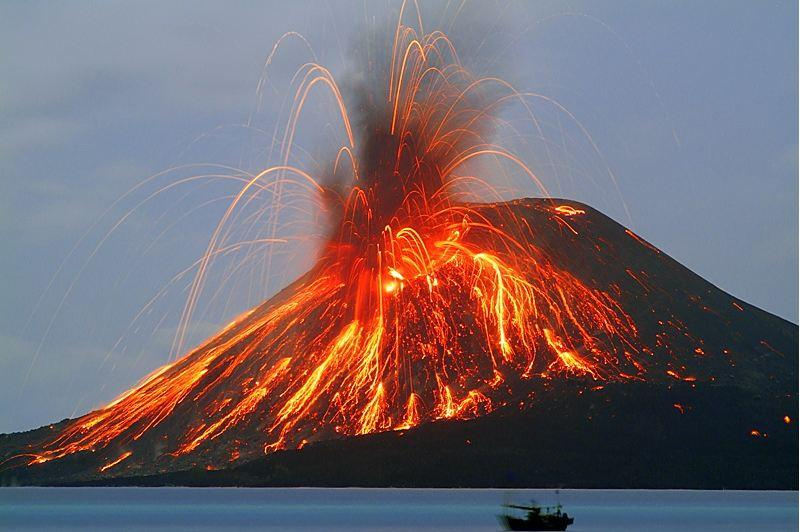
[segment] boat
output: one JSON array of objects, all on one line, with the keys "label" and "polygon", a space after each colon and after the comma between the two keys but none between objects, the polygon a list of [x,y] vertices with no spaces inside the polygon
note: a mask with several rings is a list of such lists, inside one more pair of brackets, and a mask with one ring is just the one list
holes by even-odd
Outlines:
[{"label": "boat", "polygon": [[[562,506],[560,503],[553,507],[544,507],[537,505],[534,500],[530,505],[526,505],[504,504],[503,507],[507,510],[502,515],[498,515],[498,519],[505,530],[518,531],[565,531],[569,525],[573,524],[574,518],[562,511]],[[515,516],[508,510],[522,510],[526,512],[524,517]]]}]

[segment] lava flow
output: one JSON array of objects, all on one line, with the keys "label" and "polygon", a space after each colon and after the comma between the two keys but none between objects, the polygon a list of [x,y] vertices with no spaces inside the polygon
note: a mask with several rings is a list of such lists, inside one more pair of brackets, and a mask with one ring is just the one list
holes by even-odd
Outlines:
[{"label": "lava flow", "polygon": [[[552,249],[535,242],[536,230],[507,203],[489,210],[478,203],[498,197],[492,184],[502,171],[526,175],[546,195],[534,172],[513,152],[492,142],[494,131],[504,125],[497,112],[505,103],[522,101],[522,95],[497,78],[476,78],[461,64],[451,42],[442,32],[423,33],[398,22],[382,82],[367,90],[356,106],[360,120],[351,122],[345,100],[328,69],[310,62],[297,73],[299,84],[281,146],[284,163],[264,170],[246,183],[228,208],[200,263],[181,324],[188,324],[211,257],[220,250],[220,236],[233,213],[255,188],[293,178],[306,182],[335,226],[316,266],[279,295],[243,315],[181,359],[158,370],[107,406],[66,424],[57,435],[21,456],[30,466],[85,452],[104,451],[101,471],[110,474],[134,461],[130,454],[145,453],[153,460],[185,460],[214,467],[264,452],[298,448],[313,440],[410,428],[432,420],[477,417],[526,396],[530,381],[579,377],[596,381],[644,379],[653,368],[634,322],[613,292],[578,278],[552,260]],[[307,96],[314,85],[325,86],[335,98],[347,138],[324,176],[314,176],[289,164],[295,127]],[[575,234],[585,210],[545,200],[548,216],[567,234]],[[661,378],[667,370],[683,379],[672,367],[659,367]],[[256,445],[238,436],[255,434]]]}]

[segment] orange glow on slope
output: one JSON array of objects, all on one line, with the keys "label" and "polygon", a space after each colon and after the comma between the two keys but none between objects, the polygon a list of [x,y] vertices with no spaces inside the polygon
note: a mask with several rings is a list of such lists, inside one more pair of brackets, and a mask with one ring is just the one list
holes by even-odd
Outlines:
[{"label": "orange glow on slope", "polygon": [[417,395],[412,392],[409,396],[406,406],[406,410],[405,417],[402,424],[396,428],[400,430],[411,428],[420,423],[420,416],[418,408],[418,404],[419,400]]},{"label": "orange glow on slope", "polygon": [[632,238],[638,242],[643,246],[658,254],[662,253],[658,249],[640,237],[632,231],[626,228],[625,232]]},{"label": "orange glow on slope", "polygon": [[555,369],[559,367],[569,372],[574,372],[580,374],[590,374],[594,379],[599,377],[591,365],[574,352],[567,350],[560,338],[556,337],[550,329],[544,329],[545,338],[548,344],[557,354],[559,358],[551,363],[549,369]]},{"label": "orange glow on slope", "polygon": [[585,210],[581,209],[577,209],[571,206],[567,205],[561,205],[554,208],[555,211],[565,216],[572,216],[581,215],[585,214]]},{"label": "orange glow on slope", "polygon": [[100,468],[98,471],[103,472],[115,466],[132,455],[133,453],[130,451],[124,453],[119,457],[111,462],[108,463]]}]

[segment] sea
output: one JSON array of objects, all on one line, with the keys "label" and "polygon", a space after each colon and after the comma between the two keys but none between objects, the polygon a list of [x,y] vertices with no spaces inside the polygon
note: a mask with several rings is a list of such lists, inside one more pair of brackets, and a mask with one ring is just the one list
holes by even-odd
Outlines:
[{"label": "sea", "polygon": [[568,531],[781,531],[798,530],[798,491],[606,490],[543,490],[437,489],[195,488],[0,488],[0,530],[61,530],[65,531],[106,530],[150,531],[157,530],[368,531],[501,531],[496,517],[503,503],[526,503],[533,499],[544,506],[562,502],[564,510],[576,520]]}]

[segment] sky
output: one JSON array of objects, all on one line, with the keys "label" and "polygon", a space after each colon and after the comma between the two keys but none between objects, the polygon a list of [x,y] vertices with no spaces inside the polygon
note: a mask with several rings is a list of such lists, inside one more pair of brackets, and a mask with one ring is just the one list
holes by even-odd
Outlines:
[{"label": "sky", "polygon": [[[304,42],[292,37],[270,68],[270,83],[259,100],[256,89],[272,45],[287,31],[299,32],[344,86],[356,71],[367,28],[396,21],[398,2],[102,2],[3,3],[0,8],[0,280],[0,432],[24,430],[88,411],[110,400],[168,360],[186,294],[184,281],[159,294],[160,288],[201,254],[225,206],[220,200],[236,190],[217,180],[146,199],[156,188],[201,171],[194,164],[223,164],[256,171],[266,158],[264,145],[283,116],[282,106],[293,71],[311,56]],[[796,1],[689,1],[649,2],[608,0],[587,2],[508,2],[424,3],[425,29],[452,27],[454,39],[467,65],[485,75],[500,75],[521,89],[556,99],[575,119],[542,105],[547,141],[559,137],[558,165],[546,159],[533,138],[530,161],[552,192],[591,204],[627,226],[721,289],[797,324],[798,316],[798,9]],[[313,262],[313,239],[280,252],[275,275],[261,281],[240,274],[193,319],[188,345],[196,343],[300,274]],[[329,101],[319,100],[302,124],[306,162],[327,153],[316,149],[333,130]],[[168,169],[172,171],[125,195],[148,177]],[[585,128],[596,144],[596,152],[582,133]],[[157,306],[146,305],[158,293]]]}]

